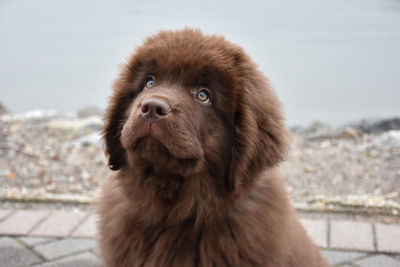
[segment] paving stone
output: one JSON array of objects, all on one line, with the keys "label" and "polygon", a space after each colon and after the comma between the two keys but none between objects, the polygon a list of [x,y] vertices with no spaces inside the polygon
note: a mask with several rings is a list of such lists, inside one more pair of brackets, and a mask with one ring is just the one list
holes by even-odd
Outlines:
[{"label": "paving stone", "polygon": [[52,238],[48,238],[30,237],[19,237],[18,239],[22,241],[24,243],[29,246],[33,246],[44,243],[49,242],[54,240],[56,240]]},{"label": "paving stone", "polygon": [[16,212],[10,216],[0,223],[0,234],[7,235],[25,235],[49,213],[46,211],[21,210]]},{"label": "paving stone", "polygon": [[92,250],[95,255],[100,256],[101,254],[100,249],[98,245],[98,243],[96,243],[96,247]]},{"label": "paving stone", "polygon": [[12,212],[11,210],[6,210],[0,209],[0,221]]},{"label": "paving stone", "polygon": [[48,260],[56,259],[57,258],[76,253],[93,249],[96,245],[94,240],[82,239],[69,238],[67,239],[57,240],[57,241],[36,246],[34,250],[45,257]]},{"label": "paving stone", "polygon": [[63,237],[68,236],[71,231],[88,215],[82,212],[77,213],[72,211],[55,211],[29,234],[33,236],[49,237]]},{"label": "paving stone", "polygon": [[334,248],[356,250],[374,251],[372,225],[368,223],[360,222],[344,221],[338,220],[331,222],[331,234],[330,238],[331,242],[331,247]]},{"label": "paving stone", "polygon": [[40,265],[40,267],[72,267],[70,266],[79,267],[98,267],[102,266],[101,261],[96,257],[92,254],[88,252],[84,252],[84,253],[64,258],[53,262]]},{"label": "paving stone", "polygon": [[8,237],[0,238],[0,265],[8,267],[17,267],[26,266],[37,263],[41,263],[41,259],[35,255],[29,250],[19,243],[13,239]]},{"label": "paving stone", "polygon": [[97,231],[97,227],[96,224],[98,217],[95,215],[90,215],[71,235],[71,236],[75,237],[79,237],[92,238],[96,235]]},{"label": "paving stone", "polygon": [[365,253],[352,252],[342,251],[327,250],[323,250],[321,251],[323,255],[331,265],[339,264],[351,261],[362,257],[366,255]]},{"label": "paving stone", "polygon": [[386,255],[381,255],[383,254],[379,255],[371,256],[355,262],[356,265],[357,263],[357,266],[364,267],[399,267],[400,265],[400,261],[394,259]]},{"label": "paving stone", "polygon": [[376,224],[375,226],[377,241],[377,250],[380,251],[396,253],[400,253],[400,225],[388,224]]},{"label": "paving stone", "polygon": [[326,248],[327,246],[327,221],[325,220],[319,220],[303,218],[302,217],[301,222],[305,228],[308,234],[315,243],[320,247]]}]

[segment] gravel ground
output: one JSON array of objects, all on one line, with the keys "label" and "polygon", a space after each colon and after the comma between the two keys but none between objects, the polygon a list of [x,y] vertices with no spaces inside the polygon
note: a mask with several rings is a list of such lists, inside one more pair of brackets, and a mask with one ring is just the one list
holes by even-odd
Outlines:
[{"label": "gravel ground", "polygon": [[20,119],[8,118],[0,120],[0,180],[2,184],[0,191],[0,196],[12,198],[27,197],[49,198],[58,197],[68,199],[78,198],[83,199],[93,197],[99,184],[108,174],[108,170],[98,131],[101,127],[101,118],[80,119],[80,120],[51,116],[42,118],[31,117]]},{"label": "gravel ground", "polygon": [[294,134],[293,148],[287,161],[282,166],[292,199],[296,202],[314,203],[319,205],[332,204],[339,204],[351,206],[379,207],[389,209],[398,208],[390,211],[397,215],[400,201],[400,131],[389,131],[380,133],[369,134],[365,133],[355,136],[339,137],[308,138],[298,134]]},{"label": "gravel ground", "polygon": [[[333,209],[339,206],[382,210],[397,215],[400,209],[400,131],[395,129],[397,126],[372,130],[364,127],[360,123],[334,129],[318,123],[306,128],[294,128],[292,148],[287,160],[282,167],[292,198],[298,208],[314,207],[320,210]],[[0,200],[19,201],[48,201],[90,203],[96,195],[98,186],[109,173],[99,133],[102,125],[100,117],[96,116],[81,118],[59,116],[53,113],[32,112],[24,115],[4,115],[0,117]]]}]

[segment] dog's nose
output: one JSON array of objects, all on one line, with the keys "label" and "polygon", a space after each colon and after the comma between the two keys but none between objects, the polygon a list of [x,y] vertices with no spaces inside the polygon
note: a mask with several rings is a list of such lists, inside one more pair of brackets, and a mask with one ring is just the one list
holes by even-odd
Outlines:
[{"label": "dog's nose", "polygon": [[168,116],[170,114],[171,110],[169,105],[164,101],[160,99],[151,98],[144,101],[141,106],[141,115],[142,117],[150,122],[154,122],[164,118]]}]

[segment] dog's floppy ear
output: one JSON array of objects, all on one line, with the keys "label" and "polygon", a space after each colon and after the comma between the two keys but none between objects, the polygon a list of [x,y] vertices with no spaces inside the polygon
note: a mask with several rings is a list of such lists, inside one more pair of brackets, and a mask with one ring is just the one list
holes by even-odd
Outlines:
[{"label": "dog's floppy ear", "polygon": [[114,90],[109,102],[109,104],[104,117],[104,124],[103,137],[105,144],[105,151],[108,157],[108,165],[111,170],[117,170],[123,167],[127,162],[125,149],[122,146],[120,138],[121,138],[121,132],[126,119],[126,112],[134,98],[136,93],[129,88],[132,84],[131,80],[132,73],[130,63],[124,66],[118,78],[114,84]]},{"label": "dog's floppy ear", "polygon": [[233,191],[247,185],[257,175],[264,169],[273,167],[283,160],[289,145],[289,134],[285,124],[285,119],[281,109],[281,105],[275,93],[262,73],[251,63],[247,61],[248,71],[244,70],[241,76],[243,77],[236,92],[236,109],[233,120],[233,143],[232,156],[228,179],[228,187]]}]

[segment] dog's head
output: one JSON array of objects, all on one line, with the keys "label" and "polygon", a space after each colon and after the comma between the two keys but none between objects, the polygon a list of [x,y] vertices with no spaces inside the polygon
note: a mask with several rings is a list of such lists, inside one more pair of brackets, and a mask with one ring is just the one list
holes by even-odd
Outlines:
[{"label": "dog's head", "polygon": [[165,31],[147,39],[130,58],[115,84],[113,93],[105,117],[104,137],[109,158],[109,166],[113,170],[135,166],[137,168],[152,168],[158,171],[185,176],[205,171],[220,184],[226,184],[232,189],[249,182],[254,175],[261,170],[275,165],[282,160],[288,144],[287,132],[283,120],[280,105],[267,80],[241,48],[217,36],[205,36],[199,31],[187,29],[179,31]]}]

